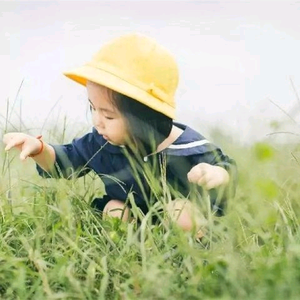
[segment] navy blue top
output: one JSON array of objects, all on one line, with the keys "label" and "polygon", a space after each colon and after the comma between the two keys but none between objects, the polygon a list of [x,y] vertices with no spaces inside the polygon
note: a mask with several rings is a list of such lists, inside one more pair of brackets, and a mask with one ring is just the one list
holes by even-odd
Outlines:
[{"label": "navy blue top", "polygon": [[[107,197],[111,199],[126,201],[129,193],[133,193],[135,203],[139,206],[144,208],[146,201],[156,201],[164,193],[163,182],[167,182],[172,197],[191,197],[191,192],[196,191],[202,194],[202,188],[195,184],[188,183],[187,174],[193,166],[203,162],[223,167],[228,170],[231,176],[231,183],[228,188],[234,193],[236,177],[236,165],[234,161],[222,152],[220,148],[206,140],[203,136],[188,126],[174,122],[174,125],[182,129],[183,133],[169,147],[158,153],[150,155],[141,159],[136,158],[133,153],[129,154],[127,147],[113,145],[109,143],[94,129],[89,133],[80,138],[76,138],[70,144],[60,145],[53,145],[56,155],[56,175],[47,173],[37,165],[38,173],[44,177],[51,177],[55,176],[67,178],[80,177],[92,170],[98,174],[102,180],[105,186]],[[210,192],[212,207],[221,213],[224,208],[224,204],[228,193],[223,192],[221,196],[218,196],[218,189],[212,189]],[[160,179],[153,183],[153,179]]]}]

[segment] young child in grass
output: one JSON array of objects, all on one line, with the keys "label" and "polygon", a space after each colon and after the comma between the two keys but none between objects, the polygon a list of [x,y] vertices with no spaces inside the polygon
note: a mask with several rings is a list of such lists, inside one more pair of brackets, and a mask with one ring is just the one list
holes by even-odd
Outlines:
[{"label": "young child in grass", "polygon": [[196,230],[200,237],[202,221],[201,206],[205,201],[202,194],[210,195],[211,210],[222,216],[228,197],[233,195],[235,188],[236,169],[235,162],[201,135],[188,126],[175,122],[175,103],[174,98],[178,83],[178,68],[173,56],[153,39],[139,34],[127,34],[105,44],[88,63],[83,66],[65,73],[67,77],[86,87],[94,126],[91,132],[64,145],[50,145],[41,139],[23,133],[13,132],[5,134],[3,140],[6,145],[5,151],[15,147],[21,150],[20,159],[25,160],[28,156],[35,160],[39,174],[45,177],[60,177],[71,178],[83,176],[92,170],[100,176],[105,185],[106,195],[93,201],[92,206],[103,212],[103,216],[112,216],[129,221],[132,202],[128,201],[131,195],[136,206],[145,214],[159,201],[163,203],[163,207],[173,222],[186,231]]}]

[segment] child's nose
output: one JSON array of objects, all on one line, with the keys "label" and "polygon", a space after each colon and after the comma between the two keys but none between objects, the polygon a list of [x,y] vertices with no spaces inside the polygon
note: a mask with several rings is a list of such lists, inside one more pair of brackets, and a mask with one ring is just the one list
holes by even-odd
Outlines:
[{"label": "child's nose", "polygon": [[94,125],[99,128],[103,129],[105,126],[104,127],[103,117],[99,116],[101,115],[98,115],[94,116]]}]

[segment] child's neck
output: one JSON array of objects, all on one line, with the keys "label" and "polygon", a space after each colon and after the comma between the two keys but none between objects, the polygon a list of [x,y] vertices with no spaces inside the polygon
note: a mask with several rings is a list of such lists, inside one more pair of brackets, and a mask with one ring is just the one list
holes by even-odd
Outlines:
[{"label": "child's neck", "polygon": [[168,147],[182,134],[183,130],[174,125],[173,124],[171,131],[169,135],[162,143],[158,145],[157,149],[157,153],[158,152],[162,151]]}]

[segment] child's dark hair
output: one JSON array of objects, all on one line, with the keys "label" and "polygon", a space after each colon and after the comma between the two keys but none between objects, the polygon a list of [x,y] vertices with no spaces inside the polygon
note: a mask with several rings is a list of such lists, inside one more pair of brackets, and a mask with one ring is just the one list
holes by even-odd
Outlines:
[{"label": "child's dark hair", "polygon": [[144,148],[145,154],[149,154],[156,150],[158,145],[164,141],[168,137],[170,133],[172,128],[173,120],[169,117],[159,112],[154,110],[147,106],[129,97],[114,91],[112,91],[112,96],[114,103],[118,109],[125,118],[127,122],[128,128],[131,135],[138,144]]}]

